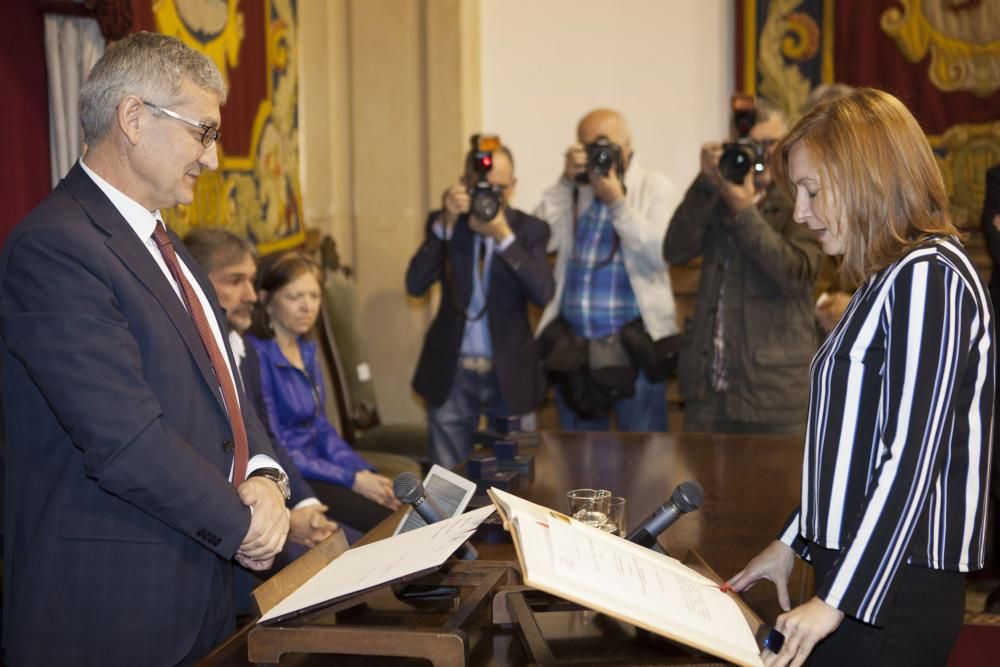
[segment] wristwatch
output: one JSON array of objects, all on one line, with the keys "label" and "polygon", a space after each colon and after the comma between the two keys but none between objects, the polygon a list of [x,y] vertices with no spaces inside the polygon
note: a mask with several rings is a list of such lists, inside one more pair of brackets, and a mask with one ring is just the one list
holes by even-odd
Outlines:
[{"label": "wristwatch", "polygon": [[286,473],[277,468],[269,467],[258,468],[248,474],[247,479],[254,477],[264,477],[274,482],[278,487],[285,501],[289,500],[291,495],[290,490],[289,479]]}]

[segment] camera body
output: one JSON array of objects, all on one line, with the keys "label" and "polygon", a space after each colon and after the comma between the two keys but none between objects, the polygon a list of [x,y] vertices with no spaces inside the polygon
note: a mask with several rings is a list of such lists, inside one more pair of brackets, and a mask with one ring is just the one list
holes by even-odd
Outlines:
[{"label": "camera body", "polygon": [[604,135],[598,137],[591,143],[585,146],[587,160],[586,171],[577,175],[577,181],[583,184],[589,183],[589,173],[601,177],[609,175],[612,170],[616,170],[621,180],[623,176],[622,151],[621,147],[611,141]]},{"label": "camera body", "polygon": [[483,222],[488,222],[494,219],[499,212],[502,205],[501,188],[489,182],[487,177],[493,166],[493,152],[500,148],[501,144],[498,135],[482,135],[476,134],[471,137],[470,163],[466,173],[472,178],[467,190],[470,197],[470,213]]},{"label": "camera body", "polygon": [[742,184],[748,172],[752,170],[756,174],[762,173],[766,167],[764,147],[748,137],[736,139],[736,141],[723,144],[723,151],[718,164],[720,173],[726,180],[736,184]]},{"label": "camera body", "polygon": [[735,141],[723,144],[723,151],[718,163],[720,174],[728,181],[738,184],[742,184],[748,172],[752,170],[756,174],[762,173],[766,167],[764,146],[752,140],[749,135],[754,125],[755,118],[754,99],[752,95],[734,94],[732,100],[733,126],[737,137]]}]

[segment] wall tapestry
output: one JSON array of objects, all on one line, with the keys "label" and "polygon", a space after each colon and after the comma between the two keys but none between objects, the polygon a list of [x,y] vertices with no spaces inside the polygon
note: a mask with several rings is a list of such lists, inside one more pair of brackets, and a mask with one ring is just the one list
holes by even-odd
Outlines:
[{"label": "wall tapestry", "polygon": [[818,84],[835,82],[880,88],[891,92],[907,104],[927,133],[952,198],[954,221],[966,229],[978,227],[983,203],[986,168],[1000,162],[1000,2],[983,0],[737,0],[737,86],[746,91],[768,97],[783,107],[794,122],[809,91]]},{"label": "wall tapestry", "polygon": [[166,222],[181,236],[194,225],[222,226],[257,243],[262,254],[301,244],[304,237],[299,170],[298,83],[296,25],[296,0],[133,0],[136,30],[152,30],[174,36],[211,57],[222,72],[229,87],[228,101],[222,108],[221,139],[219,143],[219,170],[203,173],[196,184],[194,203],[163,212]]}]

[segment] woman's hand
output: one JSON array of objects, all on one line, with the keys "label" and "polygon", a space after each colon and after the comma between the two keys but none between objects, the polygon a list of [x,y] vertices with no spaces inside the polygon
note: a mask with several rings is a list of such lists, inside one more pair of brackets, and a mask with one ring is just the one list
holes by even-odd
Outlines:
[{"label": "woman's hand", "polygon": [[775,654],[765,651],[763,655],[765,667],[798,667],[804,663],[817,643],[835,631],[845,617],[843,612],[829,605],[818,597],[813,597],[806,603],[789,612],[778,616],[775,626],[785,637],[783,645],[779,653]]},{"label": "woman's hand", "polygon": [[296,543],[311,548],[326,538],[338,529],[338,524],[326,518],[328,507],[322,504],[314,504],[291,510],[289,519],[290,525],[288,539]]},{"label": "woman's hand", "polygon": [[793,550],[781,541],[775,540],[739,572],[726,582],[725,587],[740,593],[749,588],[762,578],[770,580],[776,585],[780,607],[787,612],[790,608],[788,589],[788,580],[793,569],[795,555]]},{"label": "woman's hand", "polygon": [[388,478],[368,470],[363,470],[356,473],[352,490],[379,504],[393,510],[397,509],[400,505],[393,492],[392,481]]}]

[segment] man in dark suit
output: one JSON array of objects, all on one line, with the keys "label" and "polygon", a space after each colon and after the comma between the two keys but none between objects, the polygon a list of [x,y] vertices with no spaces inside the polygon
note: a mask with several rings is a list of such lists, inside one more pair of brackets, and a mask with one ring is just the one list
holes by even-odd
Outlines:
[{"label": "man in dark suit", "polygon": [[289,526],[283,498],[288,480],[274,460],[264,431],[231,371],[236,366],[224,337],[222,314],[207,278],[159,218],[159,209],[193,201],[194,182],[202,171],[218,167],[216,144],[225,85],[215,65],[205,56],[165,35],[137,33],[113,45],[95,66],[81,91],[80,108],[87,153],[50,195],[11,234],[0,257],[0,331],[3,343],[8,442],[4,611],[6,660],[13,665],[171,665],[196,661],[233,630],[232,559],[249,569],[266,570],[282,547]]},{"label": "man in dark suit", "polygon": [[461,181],[444,192],[442,208],[428,216],[425,239],[410,263],[405,277],[409,295],[422,296],[436,281],[442,284],[442,297],[438,312],[427,334],[413,381],[413,389],[427,400],[431,439],[431,459],[447,468],[464,461],[472,447],[471,439],[481,415],[491,418],[529,413],[542,402],[547,386],[528,318],[528,302],[543,307],[551,298],[555,287],[545,252],[549,234],[547,223],[508,206],[515,185],[512,154],[503,146],[491,153],[486,178],[501,197],[500,211],[489,221],[470,213],[469,187],[475,183],[474,152],[469,153]]},{"label": "man in dark suit", "polygon": [[184,237],[184,244],[195,259],[206,272],[226,313],[230,344],[237,362],[248,399],[255,407],[262,423],[268,432],[277,460],[288,474],[291,495],[287,505],[290,510],[290,528],[285,551],[277,560],[276,568],[285,565],[303,552],[303,547],[313,547],[339,527],[328,516],[341,523],[349,541],[353,542],[391,514],[390,510],[345,487],[337,485],[324,485],[324,494],[337,500],[328,505],[320,501],[316,492],[298,470],[290,455],[270,429],[261,389],[260,362],[255,348],[244,341],[243,336],[250,328],[253,310],[257,300],[255,285],[257,270],[256,250],[251,242],[219,227],[198,227]]}]

